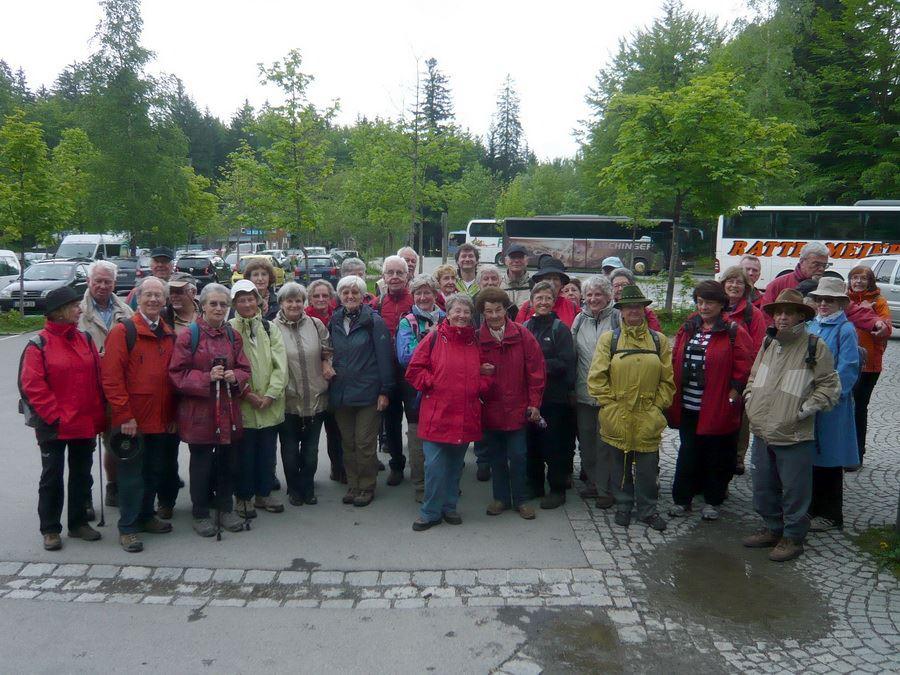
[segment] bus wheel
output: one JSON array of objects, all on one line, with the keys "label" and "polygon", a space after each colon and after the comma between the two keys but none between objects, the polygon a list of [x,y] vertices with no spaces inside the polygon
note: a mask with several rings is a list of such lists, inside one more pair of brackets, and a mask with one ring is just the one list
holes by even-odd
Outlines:
[{"label": "bus wheel", "polygon": [[502,251],[495,256],[495,258],[494,262],[496,266],[502,266],[504,261]]},{"label": "bus wheel", "polygon": [[635,274],[642,275],[646,273],[647,269],[647,265],[646,261],[641,259],[637,259],[634,263],[633,270]]}]

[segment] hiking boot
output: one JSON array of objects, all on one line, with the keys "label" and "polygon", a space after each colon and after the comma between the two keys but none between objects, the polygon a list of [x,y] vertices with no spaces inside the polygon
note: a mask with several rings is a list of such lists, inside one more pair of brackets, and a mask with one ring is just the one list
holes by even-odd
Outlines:
[{"label": "hiking boot", "polygon": [[781,533],[775,533],[767,528],[762,528],[754,533],[745,537],[742,541],[743,547],[754,548],[770,548],[776,546],[782,538]]},{"label": "hiking boot", "polygon": [[491,469],[489,464],[477,464],[476,479],[481,482],[488,482],[491,478]]},{"label": "hiking boot", "polygon": [[735,467],[733,471],[734,475],[740,476],[745,474],[745,465],[742,459],[735,463]]},{"label": "hiking boot", "polygon": [[494,516],[500,515],[503,512],[509,508],[508,506],[501,501],[495,500],[490,502],[486,510],[487,515]]},{"label": "hiking boot", "polygon": [[222,512],[220,516],[220,523],[222,528],[230,532],[240,532],[244,530],[244,521],[238,517],[238,515],[233,511],[229,511],[225,512]]},{"label": "hiking boot", "polygon": [[192,527],[196,533],[202,537],[213,537],[216,533],[216,528],[210,517],[205,518],[193,519]]},{"label": "hiking boot", "polygon": [[536,516],[534,509],[530,506],[525,504],[520,504],[516,509],[521,518],[528,520],[534,520]]},{"label": "hiking boot", "polygon": [[355,497],[352,504],[356,507],[363,507],[367,506],[372,502],[374,498],[374,493],[371,491],[365,490],[359,492]]},{"label": "hiking boot", "polygon": [[615,503],[615,498],[611,495],[601,495],[597,497],[595,503],[596,508],[603,509],[608,509],[612,507]]},{"label": "hiking boot", "polygon": [[266,497],[261,497],[257,496],[254,501],[254,507],[270,513],[282,513],[284,510],[284,505],[276,498],[270,495]]},{"label": "hiking boot", "polygon": [[440,519],[433,521],[427,521],[420,517],[413,522],[412,528],[413,530],[419,532],[427,530],[439,524],[443,521]]},{"label": "hiking boot", "polygon": [[303,505],[304,501],[302,497],[298,495],[293,494],[289,494],[288,497],[289,503],[293,506],[299,506]]},{"label": "hiking boot", "polygon": [[395,469],[391,469],[389,476],[386,482],[388,486],[397,486],[401,484],[403,480],[403,472]]},{"label": "hiking boot", "polygon": [[81,539],[87,541],[96,541],[101,539],[101,533],[87,524],[84,524],[73,530],[71,528],[68,532],[69,537]]},{"label": "hiking boot", "polygon": [[133,533],[119,534],[119,542],[122,549],[126,552],[131,553],[135,553],[143,551],[143,544],[137,534]]},{"label": "hiking boot", "polygon": [[701,509],[701,519],[707,521],[712,521],[717,520],[720,516],[718,509],[714,506],[707,504]]},{"label": "hiking boot", "polygon": [[838,523],[831,519],[819,516],[811,518],[810,525],[810,531],[815,532],[824,532],[842,528],[842,524]]},{"label": "hiking boot", "polygon": [[386,467],[384,463],[379,460],[378,463],[378,471],[381,472],[386,470]]},{"label": "hiking boot", "polygon": [[581,468],[579,474],[579,480],[582,482],[588,482],[588,477],[586,472],[584,468]]},{"label": "hiking boot", "polygon": [[118,490],[116,482],[108,482],[106,487],[105,502],[105,506],[118,508]]},{"label": "hiking boot", "polygon": [[43,548],[47,551],[54,551],[62,549],[62,541],[59,533],[49,533],[43,535]]},{"label": "hiking boot", "polygon": [[616,511],[614,518],[614,522],[618,525],[624,527],[629,527],[631,520],[631,516],[630,512],[620,511]]},{"label": "hiking boot", "polygon": [[355,490],[351,488],[347,492],[342,499],[342,504],[353,504],[355,500],[356,494]]},{"label": "hiking boot", "polygon": [[692,511],[691,505],[683,505],[675,504],[669,508],[667,512],[669,516],[674,518],[685,517],[689,515]]},{"label": "hiking boot", "polygon": [[253,519],[257,517],[257,513],[254,508],[250,500],[239,500],[241,499],[237,500],[236,499],[235,510],[239,517],[246,519]]},{"label": "hiking boot", "polygon": [[164,520],[170,520],[173,518],[174,508],[170,506],[159,506],[157,510],[157,518]]},{"label": "hiking boot", "polygon": [[156,517],[151,517],[144,522],[141,526],[142,532],[157,534],[169,533],[173,529],[171,523],[163,521]]},{"label": "hiking boot", "polygon": [[541,499],[540,506],[541,509],[555,509],[565,504],[566,500],[565,493],[559,492],[552,492]]},{"label": "hiking boot", "polygon": [[661,532],[666,530],[667,526],[667,522],[658,514],[654,514],[646,518],[640,519],[640,522],[652,529]]},{"label": "hiking boot", "polygon": [[802,542],[786,537],[782,537],[773,550],[769,553],[769,560],[776,562],[785,562],[797,558],[802,554],[804,550]]},{"label": "hiking boot", "polygon": [[87,522],[92,522],[96,520],[96,512],[94,508],[91,500],[87,502],[85,509],[85,517]]},{"label": "hiking boot", "polygon": [[458,512],[454,511],[450,511],[443,514],[443,518],[446,523],[453,525],[462,525],[462,519]]},{"label": "hiking boot", "polygon": [[415,492],[414,497],[415,501],[420,504],[424,502],[424,490],[417,489]]},{"label": "hiking boot", "polygon": [[272,490],[275,491],[280,491],[282,488],[280,481],[277,477],[273,478]]},{"label": "hiking boot", "polygon": [[593,499],[598,497],[598,493],[596,487],[593,483],[589,483],[585,482],[583,488],[579,490],[579,496],[584,499]]}]

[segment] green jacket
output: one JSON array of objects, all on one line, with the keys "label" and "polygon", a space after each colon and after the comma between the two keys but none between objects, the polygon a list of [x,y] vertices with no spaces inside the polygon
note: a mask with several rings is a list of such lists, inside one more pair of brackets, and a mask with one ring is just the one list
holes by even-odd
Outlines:
[{"label": "green jacket", "polygon": [[[660,345],[659,356],[647,326],[644,322],[636,327],[622,325],[615,356],[610,359],[613,331],[602,334],[597,344],[588,375],[588,392],[600,405],[600,434],[603,441],[623,451],[658,452],[662,434],[667,425],[664,411],[671,405],[675,389],[673,376],[671,348],[665,335],[658,333]],[[647,353],[628,353],[628,350],[641,350]]]},{"label": "green jacket", "polygon": [[281,331],[278,326],[270,321],[268,334],[258,313],[252,320],[236,317],[230,320],[231,325],[243,338],[243,350],[251,366],[250,389],[257,394],[273,398],[274,402],[263,410],[256,409],[246,400],[241,400],[241,413],[244,427],[258,429],[276,426],[284,420],[285,408],[285,391],[287,380],[287,363],[286,352]]}]

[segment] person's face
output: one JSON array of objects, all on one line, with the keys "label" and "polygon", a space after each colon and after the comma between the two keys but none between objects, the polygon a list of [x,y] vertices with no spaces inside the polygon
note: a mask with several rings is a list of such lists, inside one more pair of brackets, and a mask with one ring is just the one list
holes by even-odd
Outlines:
[{"label": "person's face", "polygon": [[387,287],[389,292],[399,292],[406,286],[408,279],[408,268],[404,265],[398,262],[393,262],[386,265],[383,271],[383,278]]},{"label": "person's face", "polygon": [[315,287],[310,296],[310,302],[313,308],[320,311],[326,311],[329,307],[331,303],[331,293],[321,285]]},{"label": "person's face", "polygon": [[415,291],[414,296],[414,301],[417,307],[425,311],[429,312],[433,310],[435,303],[435,294],[432,288],[427,286],[423,286]]},{"label": "person's face", "polygon": [[304,311],[305,304],[301,296],[297,295],[283,299],[280,304],[280,307],[285,317],[289,321],[297,321]]},{"label": "person's face", "polygon": [[498,330],[505,325],[507,317],[507,313],[502,303],[485,302],[482,316],[488,327],[494,330]]},{"label": "person's face", "polygon": [[577,307],[581,305],[581,290],[574,284],[570,283],[563,287],[562,292],[563,296],[573,302]]},{"label": "person's face", "polygon": [[850,289],[855,292],[863,292],[868,290],[868,279],[867,275],[863,273],[851,275],[849,281]]},{"label": "person's face", "polygon": [[74,324],[78,322],[82,313],[79,301],[74,301],[61,308],[59,323],[69,324],[70,323]]},{"label": "person's face", "polygon": [[168,281],[173,271],[173,261],[166,257],[162,256],[159,256],[151,258],[150,268],[152,276]]},{"label": "person's face", "polygon": [[230,304],[228,296],[223,293],[214,293],[207,297],[205,305],[202,307],[204,319],[212,326],[218,327],[222,324],[227,314]]},{"label": "person's face", "polygon": [[115,278],[111,271],[99,268],[94,270],[93,275],[89,277],[88,282],[90,295],[101,305],[105,305],[108,301],[115,287]]},{"label": "person's face", "polygon": [[526,268],[526,258],[524,254],[520,253],[515,253],[505,257],[505,260],[508,271],[512,273],[513,276],[520,276]]},{"label": "person's face", "polygon": [[243,318],[252,318],[259,312],[259,301],[254,293],[243,292],[238,294],[234,301],[235,310],[238,315]]},{"label": "person's face", "polygon": [[606,266],[602,268],[602,274],[608,277],[616,268],[611,266]]},{"label": "person's face", "polygon": [[548,315],[551,311],[554,303],[554,295],[549,291],[540,291],[532,296],[532,305],[534,309],[535,315],[540,316]]},{"label": "person's face", "polygon": [[354,311],[360,307],[362,300],[362,296],[359,289],[354,284],[341,289],[340,296],[341,303],[346,310],[350,311]]},{"label": "person's face", "polygon": [[480,288],[488,288],[490,287],[499,288],[501,284],[499,273],[492,270],[483,273],[480,284],[479,283]]},{"label": "person's face", "polygon": [[547,281],[552,285],[554,290],[554,294],[558,294],[562,286],[562,278],[557,274],[553,273],[542,277],[541,281]]},{"label": "person's face", "polygon": [[414,277],[418,260],[416,256],[409,252],[405,252],[401,257],[406,261],[407,269],[408,279],[412,279]]},{"label": "person's face", "polygon": [[819,255],[811,255],[800,261],[800,269],[804,276],[814,279],[820,279],[825,270],[828,260],[827,256]]},{"label": "person's face", "polygon": [[453,304],[447,315],[447,318],[451,326],[458,327],[462,327],[470,325],[471,321],[471,309],[464,303],[458,302]]},{"label": "person's face", "polygon": [[639,326],[645,319],[645,314],[643,305],[635,304],[629,304],[621,307],[621,313],[623,322],[629,326]]},{"label": "person's face", "polygon": [[840,302],[837,298],[823,297],[811,297],[815,304],[818,315],[824,317],[829,316],[837,312],[840,307]]},{"label": "person's face", "polygon": [[140,296],[138,299],[138,308],[150,321],[155,321],[159,316],[160,312],[165,305],[165,296],[162,284],[146,281],[142,284]]},{"label": "person's face", "polygon": [[604,309],[608,306],[610,299],[604,292],[597,288],[591,287],[586,292],[584,296],[587,307],[594,314]]},{"label": "person's face", "polygon": [[456,283],[456,278],[454,274],[445,274],[440,277],[439,286],[442,293],[446,296],[453,294],[456,290],[455,281]]},{"label": "person's face", "polygon": [[732,303],[735,303],[743,298],[746,287],[742,279],[738,277],[731,277],[725,281],[723,285],[727,296]]},{"label": "person's face", "polygon": [[248,279],[257,287],[262,297],[266,297],[268,294],[268,289],[270,280],[268,272],[264,269],[258,268],[252,271]]},{"label": "person's face", "polygon": [[620,299],[622,291],[626,286],[631,285],[627,277],[622,276],[618,276],[612,280],[613,295],[615,300],[617,301]]},{"label": "person's face", "polygon": [[466,249],[459,254],[458,265],[461,270],[474,270],[477,266],[477,259],[474,252]]},{"label": "person's face", "polygon": [[188,285],[181,287],[171,287],[169,300],[173,308],[177,311],[185,309],[193,305],[195,294],[195,289]]},{"label": "person's face", "polygon": [[752,285],[755,285],[761,275],[761,266],[758,261],[750,260],[745,260],[741,262],[741,266],[747,275]]},{"label": "person's face", "polygon": [[696,302],[697,310],[702,319],[706,322],[712,322],[720,315],[723,308],[722,303],[714,300],[710,300],[702,298],[698,298]]},{"label": "person's face", "polygon": [[799,324],[804,316],[794,309],[781,307],[777,309],[773,314],[773,322],[777,330],[782,330],[789,329]]}]

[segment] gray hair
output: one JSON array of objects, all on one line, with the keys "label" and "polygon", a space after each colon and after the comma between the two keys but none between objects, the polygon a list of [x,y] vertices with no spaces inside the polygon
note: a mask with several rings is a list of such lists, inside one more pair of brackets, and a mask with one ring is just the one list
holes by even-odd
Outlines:
[{"label": "gray hair", "polygon": [[635,277],[632,271],[626,268],[623,267],[614,269],[609,276],[610,285],[616,277],[622,276],[628,279],[631,285],[635,285],[636,283]]},{"label": "gray hair", "polygon": [[159,278],[153,276],[149,276],[140,280],[135,287],[135,298],[139,301],[141,297],[144,285],[152,280],[159,282],[162,286],[164,298],[169,299],[169,286],[167,282]]},{"label": "gray hair", "polygon": [[544,292],[550,292],[551,296],[555,296],[554,286],[548,281],[538,281],[532,288],[530,293],[530,297],[533,301],[533,299],[537,293]]},{"label": "gray hair", "polygon": [[802,260],[810,256],[823,256],[828,258],[830,254],[826,245],[820,242],[812,241],[803,246],[800,251],[799,259]]},{"label": "gray hair", "polygon": [[226,296],[230,305],[230,290],[223,285],[216,283],[211,283],[204,286],[200,294],[199,301],[201,307],[204,307],[208,301],[210,296],[214,294],[221,294]]},{"label": "gray hair", "polygon": [[301,284],[292,281],[284,284],[279,290],[277,294],[277,301],[279,304],[284,300],[299,297],[305,303],[307,299],[307,289]]},{"label": "gray hair", "polygon": [[398,250],[396,255],[401,257],[405,254],[412,254],[418,262],[419,257],[418,253],[410,246],[404,246]]},{"label": "gray hair", "polygon": [[467,306],[473,314],[475,310],[473,299],[468,294],[462,293],[454,293],[445,299],[445,310],[448,315],[450,311],[455,304],[463,304]]},{"label": "gray hair", "polygon": [[88,268],[88,278],[93,278],[97,271],[104,270],[110,273],[114,279],[116,278],[118,269],[116,264],[106,260],[96,260],[90,264]]},{"label": "gray hair", "polygon": [[406,262],[403,258],[398,255],[387,256],[383,262],[382,267],[382,271],[386,270],[389,264],[402,265],[405,270],[408,270],[408,266]]},{"label": "gray hair", "polygon": [[493,272],[496,273],[502,282],[502,276],[500,272],[499,268],[492,264],[485,264],[480,267],[476,275],[476,283],[480,286],[484,274]]},{"label": "gray hair", "polygon": [[342,277],[354,275],[356,271],[361,270],[363,275],[365,275],[366,265],[360,258],[350,257],[342,261],[340,270]]},{"label": "gray hair", "polygon": [[602,275],[594,275],[585,280],[582,285],[583,293],[586,294],[591,290],[598,290],[608,298],[612,298],[613,292],[610,278]]},{"label": "gray hair", "polygon": [[366,282],[360,277],[353,275],[349,275],[341,278],[338,283],[336,291],[338,296],[344,288],[353,286],[359,290],[360,294],[364,296],[366,294],[367,290]]},{"label": "gray hair", "polygon": [[331,297],[334,298],[336,294],[335,289],[331,284],[331,283],[324,279],[318,279],[313,281],[306,287],[307,295],[313,294],[318,287],[323,286],[327,289]]},{"label": "gray hair", "polygon": [[424,287],[429,287],[436,295],[438,292],[438,288],[437,283],[430,274],[426,274],[422,273],[415,276],[409,284],[409,290],[412,295],[418,290]]}]

